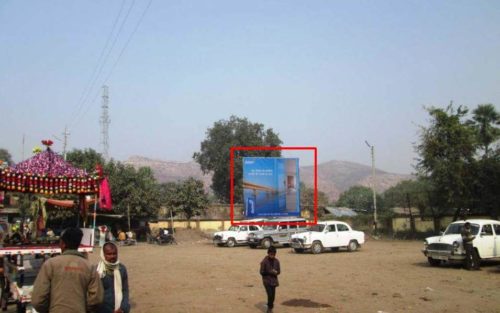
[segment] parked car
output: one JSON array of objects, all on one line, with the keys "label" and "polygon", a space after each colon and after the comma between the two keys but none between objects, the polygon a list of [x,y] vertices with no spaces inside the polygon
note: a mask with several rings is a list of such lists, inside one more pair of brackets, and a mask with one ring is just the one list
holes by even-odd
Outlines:
[{"label": "parked car", "polygon": [[481,259],[500,258],[500,221],[485,219],[471,219],[469,220],[457,221],[449,224],[445,231],[439,236],[435,236],[426,238],[422,252],[427,257],[428,261],[431,266],[437,266],[444,262],[451,262],[455,261],[464,262],[465,258],[465,252],[462,241],[461,233],[465,222],[471,223],[471,232],[475,237],[473,241],[473,245]]},{"label": "parked car", "polygon": [[302,218],[279,218],[275,219],[270,219],[266,222],[272,222],[281,223],[283,224],[271,225],[266,225],[259,231],[251,232],[248,236],[248,243],[250,248],[255,248],[259,247],[268,248],[273,245],[288,245],[292,235],[298,233],[305,231],[308,228],[304,225],[293,225],[293,223],[304,223],[307,221]]},{"label": "parked car", "polygon": [[291,246],[295,252],[300,253],[310,249],[313,254],[320,253],[329,248],[335,251],[341,248],[346,248],[350,251],[356,251],[365,241],[365,234],[360,231],[353,230],[347,223],[339,221],[322,221],[317,223],[317,225],[312,226],[305,232],[293,235],[290,241]]},{"label": "parked car", "polygon": [[[262,230],[262,226],[258,225],[232,225],[228,230],[224,231],[216,232],[213,237],[213,241],[214,245],[218,246],[222,246],[233,247],[238,244],[247,244],[247,238],[249,233],[258,231]],[[265,221],[262,219],[253,219],[245,222],[260,222]]]}]

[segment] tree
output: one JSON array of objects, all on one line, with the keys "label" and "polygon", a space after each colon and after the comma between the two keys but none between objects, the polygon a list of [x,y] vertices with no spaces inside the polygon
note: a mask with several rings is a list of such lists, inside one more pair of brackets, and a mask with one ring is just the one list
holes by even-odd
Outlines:
[{"label": "tree", "polygon": [[477,161],[474,173],[473,191],[474,207],[487,211],[493,219],[497,219],[500,213],[500,193],[497,191],[500,190],[500,154],[498,149],[492,149],[492,145],[500,138],[500,115],[490,103],[483,105],[479,105],[473,112],[472,120],[468,121],[475,131],[476,139],[479,149],[483,153]]},{"label": "tree", "polygon": [[205,192],[203,182],[192,177],[182,182],[176,183],[170,183],[162,185],[162,196],[165,201],[165,205],[170,209],[176,212],[181,213],[189,220],[196,215],[200,215],[207,207],[209,202],[207,194]]},{"label": "tree", "polygon": [[417,168],[420,176],[428,180],[432,187],[432,194],[430,195],[431,207],[435,208],[435,218],[438,218],[451,209],[455,209],[455,217],[457,218],[461,209],[469,208],[471,204],[472,186],[472,181],[476,143],[473,129],[462,120],[468,112],[467,108],[460,106],[456,109],[451,104],[445,109],[431,107],[427,109],[431,117],[430,126],[421,128],[420,143],[416,147],[419,157]]},{"label": "tree", "polygon": [[[193,156],[194,160],[200,164],[202,171],[206,174],[212,172],[213,174],[212,183],[211,187],[218,199],[223,202],[229,202],[230,198],[230,148],[236,146],[257,146],[274,147],[279,146],[282,142],[277,135],[271,128],[265,129],[264,125],[259,123],[252,123],[248,119],[232,116],[227,120],[221,120],[214,123],[213,127],[209,128],[206,133],[206,138],[201,144],[200,152],[196,152]],[[259,151],[236,151],[234,162],[234,201],[238,202],[242,201],[242,157],[247,156],[277,157],[281,156],[281,150],[266,151],[261,150]]]},{"label": "tree", "polygon": [[[313,208],[314,204],[314,188],[310,188],[305,185],[305,183],[301,182],[300,183],[300,197],[301,207],[312,208]],[[329,203],[327,195],[323,192],[318,190],[318,207],[326,207]]]},{"label": "tree", "polygon": [[[336,206],[341,207],[347,207],[356,210],[364,211],[369,212],[373,212],[373,192],[370,188],[363,186],[353,186],[346,191],[342,193],[336,203]],[[382,204],[382,200],[378,194],[377,197],[377,203]],[[384,207],[381,204],[380,207]]]},{"label": "tree", "polygon": [[388,189],[383,193],[384,205],[385,210],[397,207],[407,208],[412,207],[418,208],[422,214],[429,206],[429,198],[428,194],[431,190],[428,182],[423,179],[418,179],[416,180],[405,180],[400,182],[395,186]]},{"label": "tree", "polygon": [[473,116],[472,121],[470,121],[476,132],[477,140],[480,148],[484,153],[483,158],[489,157],[491,150],[491,145],[500,138],[500,128],[494,126],[500,125],[500,115],[492,104],[483,104],[485,105],[480,105],[475,109],[473,111]]},{"label": "tree", "polygon": [[11,154],[6,149],[0,148],[0,161],[7,162],[8,165],[13,165],[13,162]]},{"label": "tree", "polygon": [[66,154],[66,160],[72,164],[73,166],[85,169],[89,173],[94,172],[97,164],[104,166],[105,161],[101,154],[90,148],[82,150],[74,149]]},{"label": "tree", "polygon": [[134,167],[112,160],[105,165],[104,174],[109,176],[109,181],[111,188],[111,195],[113,203],[113,211],[123,214],[127,214],[129,210],[131,217],[149,217],[156,216],[161,203],[160,195],[158,185],[152,171],[149,167],[142,167],[136,170]]}]

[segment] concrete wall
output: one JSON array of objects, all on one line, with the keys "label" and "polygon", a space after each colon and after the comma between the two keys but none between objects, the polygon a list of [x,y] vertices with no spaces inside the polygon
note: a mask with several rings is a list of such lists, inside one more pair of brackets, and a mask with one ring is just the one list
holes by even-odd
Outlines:
[{"label": "concrete wall", "polygon": [[[192,220],[189,222],[186,220],[173,220],[173,228],[177,229],[180,228],[188,228],[189,226],[194,229],[196,229],[207,232],[213,232],[221,230],[227,230],[231,225],[231,220]],[[153,231],[159,228],[172,228],[172,222],[164,220],[166,221],[159,221],[156,223],[150,223],[150,226]]]},{"label": "concrete wall", "polygon": [[[417,232],[438,232],[442,230],[434,230],[434,223],[432,218],[428,217],[423,220],[419,217],[414,217],[415,223],[415,228]],[[410,217],[396,217],[392,219],[392,228],[393,232],[409,231],[411,230]],[[440,224],[443,229],[447,227],[447,225],[453,221],[453,216],[445,216],[440,219]],[[488,219],[491,217],[485,216],[475,216],[470,219]]]}]

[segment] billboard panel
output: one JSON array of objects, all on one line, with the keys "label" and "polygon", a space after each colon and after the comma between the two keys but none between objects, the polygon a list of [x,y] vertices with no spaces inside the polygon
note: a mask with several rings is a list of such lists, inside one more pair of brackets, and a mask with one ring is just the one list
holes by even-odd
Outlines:
[{"label": "billboard panel", "polygon": [[298,158],[249,157],[243,157],[243,192],[245,212],[245,217],[259,217],[300,216],[299,163]]}]

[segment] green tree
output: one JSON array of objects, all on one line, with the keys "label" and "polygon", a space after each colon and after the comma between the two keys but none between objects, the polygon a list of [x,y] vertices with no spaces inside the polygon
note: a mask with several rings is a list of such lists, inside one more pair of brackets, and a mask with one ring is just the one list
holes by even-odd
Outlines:
[{"label": "green tree", "polygon": [[[341,207],[346,207],[351,208],[355,210],[367,211],[368,212],[373,212],[373,192],[370,188],[363,186],[353,186],[341,194],[339,198],[336,203],[336,206]],[[381,197],[377,194],[377,202],[378,206],[383,207]]]},{"label": "green tree", "polygon": [[10,165],[13,165],[13,162],[12,157],[8,150],[1,148],[0,149],[0,161],[7,162],[9,166]]},{"label": "green tree", "polygon": [[451,104],[445,109],[431,107],[427,109],[431,118],[430,126],[421,128],[420,142],[416,147],[419,157],[417,168],[420,176],[428,180],[432,187],[432,193],[430,197],[430,205],[435,211],[435,218],[438,218],[451,209],[456,209],[455,214],[457,218],[461,209],[469,208],[471,204],[472,188],[472,179],[474,164],[474,157],[476,149],[476,142],[473,128],[463,121],[468,112],[467,108],[460,106],[456,109]]},{"label": "green tree", "polygon": [[500,213],[500,154],[498,149],[493,149],[492,145],[500,139],[500,115],[490,103],[483,105],[479,105],[473,112],[473,116],[470,122],[475,131],[476,137],[481,154],[474,171],[474,186],[473,190],[474,206],[482,210],[488,211],[492,218],[497,219]]},{"label": "green tree", "polygon": [[422,214],[429,206],[429,196],[428,194],[431,190],[428,182],[422,179],[418,179],[416,180],[405,180],[400,182],[396,185],[386,190],[383,194],[384,208],[389,209],[397,207],[408,208],[408,206],[418,208]]},{"label": "green tree", "polygon": [[149,167],[142,167],[137,170],[130,165],[124,165],[123,163],[112,160],[105,165],[104,174],[109,176],[109,181],[111,189],[111,195],[113,203],[113,211],[117,213],[126,214],[130,210],[130,216],[135,217],[149,217],[156,216],[161,203],[159,188],[152,171]]},{"label": "green tree", "polygon": [[[300,197],[301,207],[304,208],[312,209],[314,205],[314,188],[310,188],[305,185],[305,183],[301,182],[300,183]],[[327,206],[329,202],[328,197],[324,192],[318,190],[318,207],[325,207]]]},{"label": "green tree", "polygon": [[74,149],[68,152],[66,156],[66,160],[72,164],[73,166],[85,169],[89,173],[94,173],[97,163],[104,167],[105,161],[101,154],[90,148],[82,150],[78,149]]},{"label": "green tree", "polygon": [[[230,198],[230,148],[236,146],[257,146],[274,147],[279,146],[282,142],[276,133],[271,129],[265,129],[264,125],[259,123],[252,123],[248,119],[232,116],[227,120],[222,120],[215,122],[213,126],[207,130],[205,139],[201,144],[200,152],[196,152],[193,156],[194,160],[200,164],[202,170],[205,174],[209,173],[213,173],[212,183],[211,187],[218,199],[223,202],[229,202]],[[234,202],[242,202],[242,157],[247,156],[278,157],[282,155],[280,150],[260,151],[236,151],[234,162]]]},{"label": "green tree", "polygon": [[483,104],[485,105],[480,105],[475,109],[473,111],[473,117],[471,122],[476,132],[477,140],[480,148],[483,152],[483,158],[489,157],[491,152],[491,145],[499,139],[500,139],[500,128],[497,126],[500,125],[500,115],[492,104]]},{"label": "green tree", "polygon": [[208,197],[204,189],[204,186],[202,181],[191,177],[183,182],[175,183],[170,183],[162,185],[162,197],[165,202],[164,204],[170,209],[178,213],[182,213],[189,221],[194,215],[199,215],[206,210],[209,202]]}]

